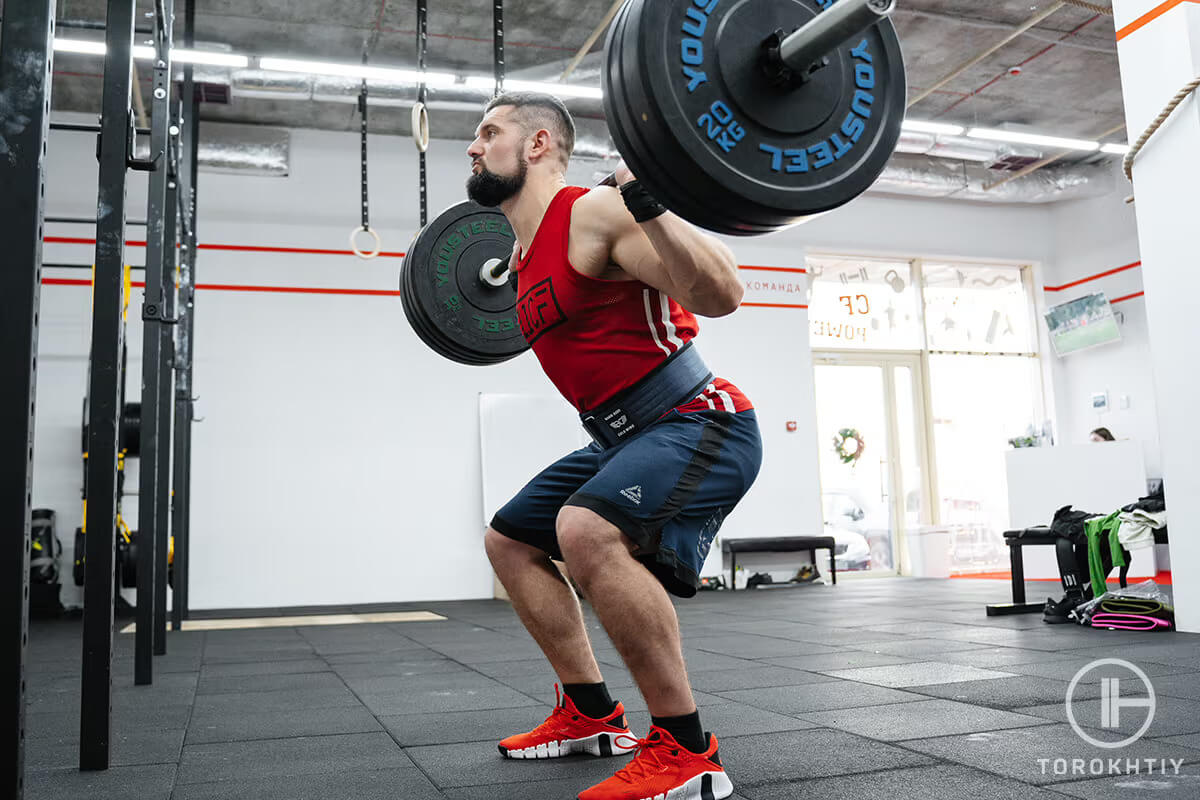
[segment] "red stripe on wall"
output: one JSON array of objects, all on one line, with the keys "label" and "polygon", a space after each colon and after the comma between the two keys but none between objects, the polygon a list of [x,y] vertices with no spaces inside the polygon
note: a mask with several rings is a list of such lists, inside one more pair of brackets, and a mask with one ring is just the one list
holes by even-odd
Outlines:
[{"label": "red stripe on wall", "polygon": [[86,279],[44,278],[40,281],[44,285],[88,286],[91,286],[92,280]]},{"label": "red stripe on wall", "polygon": [[[95,244],[96,240],[92,238],[53,236],[47,236],[42,240],[46,243],[83,244]],[[145,246],[145,241],[125,241],[126,246]]]},{"label": "red stripe on wall", "polygon": [[1185,2],[1198,3],[1200,0],[1167,0],[1155,8],[1139,17],[1116,32],[1116,40],[1120,41],[1169,11]]},{"label": "red stripe on wall", "polygon": [[[201,284],[196,285],[197,290],[216,291],[327,295],[399,297],[401,292],[396,290],[354,289],[315,287],[210,284]],[[90,286],[92,282],[86,279],[42,278],[42,285]],[[748,302],[741,305],[747,307],[800,309],[807,309],[809,305]],[[661,314],[656,314],[654,318],[656,326],[661,325]],[[133,282],[132,287],[144,287],[144,282]],[[660,329],[659,333],[666,344],[665,330]],[[659,311],[657,304],[653,304],[654,311]]]},{"label": "red stripe on wall", "polygon": [[1142,266],[1141,260],[1135,262],[1090,276],[1059,286],[1047,286],[1043,287],[1045,291],[1056,292],[1077,286],[1082,284],[1125,271]]},{"label": "red stripe on wall", "polygon": [[197,284],[197,290],[247,292],[305,294],[328,295],[380,296],[399,297],[401,292],[396,290],[352,289],[313,287],[268,286],[213,284]]},{"label": "red stripe on wall", "polygon": [[[272,253],[310,254],[315,255],[355,255],[351,250],[246,245],[211,243],[202,243],[197,246],[199,250]],[[768,271],[802,274],[806,274],[807,270],[802,268],[749,265],[739,265],[739,269],[747,270]],[[43,241],[49,243],[78,244],[95,244],[95,238],[48,236]],[[383,251],[378,257],[387,257],[404,258],[405,252]],[[146,241],[131,240],[124,243],[127,247],[145,247]]]},{"label": "red stripe on wall", "polygon": [[1144,291],[1140,291],[1135,293],[1120,297],[1110,301],[1110,304],[1118,303],[1129,300],[1145,296],[1144,295]]},{"label": "red stripe on wall", "polygon": [[744,270],[766,271],[802,274],[807,274],[807,270],[802,268],[743,265],[739,265],[739,269]]},{"label": "red stripe on wall", "polygon": [[[197,246],[199,250],[272,253],[328,255],[341,255],[352,256],[356,254],[351,250],[270,246],[239,245],[212,243],[202,243]],[[95,238],[48,236],[43,241],[49,243],[78,244],[95,244]],[[394,257],[403,258],[406,253],[400,252],[386,251],[379,253],[379,257]],[[146,241],[129,240],[124,243],[129,247],[146,247]]]},{"label": "red stripe on wall", "polygon": [[[330,255],[356,255],[352,250],[347,250],[261,246],[218,244],[198,244],[198,250],[211,250],[245,252],[276,253]],[[378,254],[379,257],[404,257],[405,252],[395,252],[383,251]]]}]

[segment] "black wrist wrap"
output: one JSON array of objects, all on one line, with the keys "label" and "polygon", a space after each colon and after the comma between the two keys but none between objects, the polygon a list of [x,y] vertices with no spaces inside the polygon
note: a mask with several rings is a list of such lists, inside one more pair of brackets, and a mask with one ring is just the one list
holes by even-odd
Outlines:
[{"label": "black wrist wrap", "polygon": [[642,186],[638,180],[632,180],[619,187],[623,199],[626,206],[638,223],[642,223],[655,218],[665,213],[667,209],[650,195],[648,191]]}]

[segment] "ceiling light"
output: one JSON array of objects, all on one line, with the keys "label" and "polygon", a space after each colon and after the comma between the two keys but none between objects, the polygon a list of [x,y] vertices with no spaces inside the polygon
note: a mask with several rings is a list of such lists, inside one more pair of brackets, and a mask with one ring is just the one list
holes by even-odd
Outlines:
[{"label": "ceiling light", "polygon": [[953,135],[955,136],[964,134],[965,127],[947,123],[906,119],[902,123],[902,130],[913,132],[936,134]]},{"label": "ceiling light", "polygon": [[66,39],[55,37],[53,45],[53,49],[57,52],[65,52],[98,55],[103,55],[106,51],[106,44],[102,41],[91,41]]},{"label": "ceiling light", "polygon": [[174,49],[171,55],[174,62],[181,63],[187,63],[218,66],[227,66],[237,68],[245,68],[250,64],[247,56],[228,52],[179,49]]},{"label": "ceiling light", "polygon": [[[242,68],[249,66],[249,57],[224,51],[211,51],[176,48],[172,50],[172,59],[178,63],[189,63]],[[67,52],[103,56],[106,52],[106,43],[102,41],[76,40],[55,37],[54,42],[54,50],[58,52]],[[134,59],[148,60],[157,57],[155,48],[145,45],[132,45],[131,54]]]},{"label": "ceiling light", "polygon": [[1129,144],[1115,143],[1102,144],[1100,148],[1101,152],[1109,154],[1121,155],[1124,156],[1129,152],[1130,148]]},{"label": "ceiling light", "polygon": [[308,74],[384,80],[405,83],[417,84],[423,81],[429,86],[447,86],[456,83],[456,78],[452,73],[424,72],[413,70],[376,67],[360,64],[350,64],[267,57],[259,58],[260,69],[268,70],[303,73]]},{"label": "ceiling light", "polygon": [[[539,92],[560,97],[571,97],[600,99],[604,95],[599,87],[593,87],[553,82],[540,82],[509,79],[505,79],[504,86],[505,90]],[[489,76],[468,76],[465,83],[468,88],[491,90],[495,84],[494,78]]]},{"label": "ceiling light", "polygon": [[1097,141],[1066,138],[998,129],[975,128],[966,133],[969,137],[995,141],[1025,144],[1071,150],[1096,151],[1100,146]]}]

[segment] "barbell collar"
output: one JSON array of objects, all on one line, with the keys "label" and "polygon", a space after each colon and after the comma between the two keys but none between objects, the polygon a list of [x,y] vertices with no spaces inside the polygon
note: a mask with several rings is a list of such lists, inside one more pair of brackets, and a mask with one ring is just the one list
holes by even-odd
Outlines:
[{"label": "barbell collar", "polygon": [[808,75],[831,52],[847,43],[890,15],[895,8],[896,0],[840,0],[832,6],[819,14],[802,27],[783,39],[778,50],[779,59],[797,74]]},{"label": "barbell collar", "polygon": [[480,277],[482,282],[487,285],[498,287],[507,285],[508,281],[508,274],[510,270],[510,262],[506,260],[495,258],[485,261],[481,268]]}]

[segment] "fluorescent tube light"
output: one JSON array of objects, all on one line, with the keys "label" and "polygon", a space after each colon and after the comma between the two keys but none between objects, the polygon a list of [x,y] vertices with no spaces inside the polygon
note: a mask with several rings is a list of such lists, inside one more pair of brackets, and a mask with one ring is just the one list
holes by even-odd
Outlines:
[{"label": "fluorescent tube light", "polygon": [[[189,63],[240,68],[248,67],[249,61],[248,56],[221,51],[211,51],[176,48],[172,52],[172,59],[178,63]],[[103,56],[106,52],[106,42],[99,41],[67,39],[56,37],[54,41],[54,51]],[[155,58],[156,49],[146,45],[133,45],[132,50],[133,59],[148,60]]]},{"label": "fluorescent tube light", "polygon": [[951,135],[955,136],[962,135],[966,129],[962,126],[946,123],[919,120],[905,119],[902,125],[902,129],[906,131],[924,133]]},{"label": "fluorescent tube light", "polygon": [[172,53],[172,60],[177,63],[187,63],[218,66],[227,66],[235,68],[245,68],[250,64],[247,56],[228,52],[180,49],[174,49]]},{"label": "fluorescent tube light", "polygon": [[94,41],[66,39],[54,37],[53,49],[57,52],[65,52],[96,55],[104,55],[106,51],[106,44],[102,41]]},{"label": "fluorescent tube light", "polygon": [[969,137],[988,140],[1074,150],[1094,151],[1101,147],[1097,141],[1058,137],[997,129],[975,128],[966,133]]},{"label": "fluorescent tube light", "polygon": [[1109,143],[1101,145],[1100,150],[1104,153],[1124,156],[1129,152],[1130,148],[1129,144],[1115,143]]},{"label": "fluorescent tube light", "polygon": [[260,69],[311,74],[385,80],[416,85],[422,81],[431,86],[447,86],[455,84],[457,79],[453,74],[412,70],[377,67],[360,64],[349,64],[268,57],[259,58]]}]

